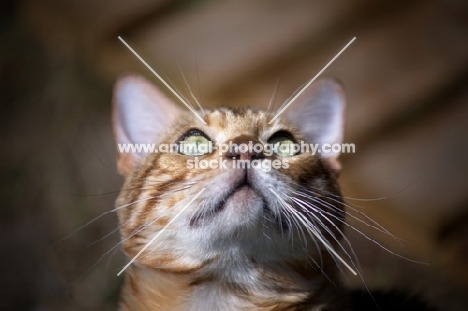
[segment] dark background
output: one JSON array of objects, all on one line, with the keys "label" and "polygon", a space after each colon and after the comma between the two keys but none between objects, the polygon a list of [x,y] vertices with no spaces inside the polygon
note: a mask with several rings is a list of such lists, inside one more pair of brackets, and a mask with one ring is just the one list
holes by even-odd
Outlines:
[{"label": "dark background", "polygon": [[[155,0],[71,0],[11,1],[0,2],[0,79],[1,169],[0,198],[0,310],[114,310],[121,278],[115,275],[126,262],[118,248],[112,249],[119,241],[117,232],[99,240],[118,227],[116,216],[110,212],[59,243],[53,244],[111,208],[123,180],[115,171],[115,154],[110,121],[112,86],[118,75],[126,71],[137,72],[156,82],[154,77],[116,37],[121,36],[160,74],[188,96],[183,74],[205,108],[225,105],[266,107],[280,76],[281,80],[276,103],[276,108],[296,89],[312,77],[353,37],[358,38],[323,75],[337,77],[343,82],[349,99],[347,115],[346,142],[356,143],[357,153],[344,155],[341,182],[348,203],[357,205],[354,215],[370,223],[361,213],[365,213],[402,240],[401,244],[371,227],[350,218],[349,223],[392,252],[386,251],[351,228],[348,235],[361,262],[365,283],[373,290],[395,289],[418,296],[443,310],[466,310],[468,306],[468,75],[468,3],[462,0],[434,1],[318,0],[225,0],[221,1]],[[363,281],[349,275],[345,281],[351,288],[364,288]],[[417,264],[396,256],[390,252],[429,264]]]}]

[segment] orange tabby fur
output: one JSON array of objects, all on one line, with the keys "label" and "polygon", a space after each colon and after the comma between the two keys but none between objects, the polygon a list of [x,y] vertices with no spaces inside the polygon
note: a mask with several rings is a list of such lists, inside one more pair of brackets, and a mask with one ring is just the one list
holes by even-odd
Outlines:
[{"label": "orange tabby fur", "polygon": [[[337,266],[330,254],[307,235],[303,236],[293,223],[273,217],[273,222],[266,221],[265,211],[258,207],[261,199],[272,209],[274,197],[268,192],[267,185],[292,192],[300,186],[312,189],[318,198],[333,208],[337,219],[342,217],[341,197],[330,160],[306,152],[288,159],[289,167],[268,172],[249,172],[254,190],[233,196],[221,212],[204,215],[199,222],[190,222],[200,210],[211,204],[209,200],[226,191],[244,172],[238,169],[187,169],[187,156],[176,153],[155,153],[133,160],[129,154],[119,156],[118,168],[126,177],[123,189],[117,200],[117,206],[127,206],[118,210],[124,253],[132,259],[202,187],[207,189],[147,250],[127,269],[121,297],[120,310],[286,310],[341,310],[341,298]],[[265,144],[270,136],[281,130],[290,133],[297,141],[308,140],[296,126],[283,117],[268,125],[274,114],[263,111],[222,108],[205,112],[206,126],[189,112],[180,112],[175,123],[159,136],[157,143],[174,144],[190,129],[199,129],[217,143],[235,141],[248,143],[249,138]],[[330,231],[322,230],[323,235],[334,247],[336,243],[331,235],[339,236],[340,223],[336,220],[332,226],[321,215],[317,214]],[[200,157],[208,160],[221,158],[234,161],[216,151]],[[274,215],[280,209],[279,204],[275,211],[268,212]],[[278,158],[274,155],[264,158]]]}]

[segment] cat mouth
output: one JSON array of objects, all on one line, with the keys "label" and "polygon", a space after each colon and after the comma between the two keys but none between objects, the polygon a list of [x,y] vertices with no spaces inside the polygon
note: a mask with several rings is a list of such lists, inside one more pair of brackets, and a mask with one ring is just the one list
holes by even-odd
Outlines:
[{"label": "cat mouth", "polygon": [[206,222],[213,218],[218,214],[221,213],[232,200],[239,200],[241,205],[246,203],[249,199],[249,198],[256,197],[261,199],[263,204],[263,210],[268,210],[268,206],[266,201],[262,194],[258,191],[248,182],[248,181],[244,180],[238,184],[226,195],[219,199],[218,202],[213,205],[213,207],[206,211],[197,214],[193,216],[190,220],[190,226],[194,227],[203,225],[208,223]]}]

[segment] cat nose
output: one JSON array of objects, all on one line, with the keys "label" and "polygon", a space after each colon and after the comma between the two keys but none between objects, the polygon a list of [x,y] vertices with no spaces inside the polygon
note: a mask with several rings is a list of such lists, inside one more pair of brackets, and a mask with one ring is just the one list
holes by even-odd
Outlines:
[{"label": "cat nose", "polygon": [[[241,135],[228,142],[230,146],[228,151],[225,155],[226,158],[238,160],[246,160],[263,159],[265,156],[263,152],[263,145],[260,152],[260,148],[258,146],[261,142],[253,136],[247,135]],[[258,148],[255,148],[256,144]]]}]

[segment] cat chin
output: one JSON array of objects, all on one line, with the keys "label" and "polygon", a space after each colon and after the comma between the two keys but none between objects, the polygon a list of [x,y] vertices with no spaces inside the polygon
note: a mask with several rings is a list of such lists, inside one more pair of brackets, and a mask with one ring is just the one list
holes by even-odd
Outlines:
[{"label": "cat chin", "polygon": [[197,228],[215,226],[220,228],[221,232],[230,232],[234,230],[241,230],[245,227],[246,229],[254,227],[260,222],[264,216],[264,211],[266,207],[266,202],[262,195],[258,193],[255,189],[246,184],[241,184],[225,197],[213,202],[209,211],[191,218],[190,223],[190,227]]}]

